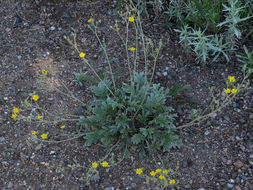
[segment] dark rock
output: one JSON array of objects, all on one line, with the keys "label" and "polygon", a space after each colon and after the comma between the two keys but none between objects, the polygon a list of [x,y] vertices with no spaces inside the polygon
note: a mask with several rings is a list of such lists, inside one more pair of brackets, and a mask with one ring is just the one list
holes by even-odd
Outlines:
[{"label": "dark rock", "polygon": [[222,165],[221,161],[218,160],[216,163],[217,168],[218,167],[221,167]]},{"label": "dark rock", "polygon": [[186,161],[183,161],[183,167],[185,168],[189,167],[193,165],[193,163],[191,159],[187,159]]},{"label": "dark rock", "polygon": [[14,85],[12,88],[11,86],[11,93],[14,97],[15,96],[17,95],[16,91],[17,93],[16,88]]},{"label": "dark rock", "polygon": [[22,20],[20,17],[20,16],[17,15],[14,20],[13,27],[13,28],[17,28],[20,22],[21,24]]}]

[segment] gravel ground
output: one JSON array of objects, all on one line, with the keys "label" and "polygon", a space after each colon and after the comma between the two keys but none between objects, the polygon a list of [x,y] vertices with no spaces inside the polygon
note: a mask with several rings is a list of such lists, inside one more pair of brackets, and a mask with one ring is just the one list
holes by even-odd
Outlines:
[{"label": "gravel ground", "polygon": [[[32,139],[30,134],[32,130],[46,131],[50,134],[49,139],[63,131],[52,125],[42,127],[29,122],[19,121],[14,121],[11,117],[13,107],[18,107],[24,99],[28,97],[30,93],[37,93],[40,97],[40,106],[48,110],[55,112],[60,109],[75,115],[83,115],[84,109],[77,103],[49,88],[40,91],[38,80],[38,72],[45,68],[56,73],[58,78],[49,75],[48,79],[52,85],[63,89],[60,84],[65,84],[80,99],[84,98],[88,104],[91,98],[88,83],[81,87],[73,82],[74,78],[73,72],[89,72],[88,68],[82,65],[76,53],[63,37],[65,35],[69,36],[73,28],[78,33],[79,48],[89,52],[87,58],[93,63],[97,70],[102,72],[106,67],[104,63],[104,57],[97,41],[85,24],[92,15],[97,20],[101,20],[101,35],[107,36],[109,55],[113,57],[114,67],[124,66],[124,54],[120,51],[122,47],[120,41],[109,28],[118,17],[117,10],[117,1],[99,1],[95,2],[79,1],[29,1],[1,0],[0,13],[0,52],[1,56],[0,73],[0,127],[0,181],[1,189],[100,189],[104,190],[123,189],[154,189],[154,186],[145,185],[143,175],[135,175],[135,168],[143,168],[145,172],[162,166],[175,171],[172,177],[176,180],[176,184],[167,189],[197,189],[202,190],[219,189],[252,190],[253,186],[253,94],[252,88],[240,94],[233,103],[208,120],[198,125],[177,132],[183,142],[183,146],[166,154],[154,155],[144,159],[139,157],[138,153],[132,155],[113,167],[105,168],[99,168],[99,175],[92,175],[90,187],[85,185],[85,178],[92,161],[100,159],[107,154],[98,144],[88,148],[84,146],[84,140],[80,138],[62,143],[41,143]],[[152,25],[144,23],[143,27],[146,35],[157,41],[161,38],[164,43],[158,63],[155,75],[155,82],[160,82],[163,86],[171,88],[176,81],[181,85],[190,85],[193,90],[184,92],[179,98],[193,99],[201,103],[197,105],[178,103],[172,103],[178,115],[176,122],[177,126],[189,121],[189,114],[191,109],[199,109],[205,107],[210,99],[209,87],[213,86],[217,89],[223,89],[228,75],[234,75],[240,82],[242,74],[238,64],[219,63],[208,66],[196,65],[193,58],[185,53],[177,42],[177,37],[174,33],[163,27],[162,22],[153,21]],[[76,132],[75,123],[68,121],[64,130],[64,135],[70,135]],[[113,151],[114,156],[110,155],[108,161],[116,161],[123,155],[117,151]]]}]

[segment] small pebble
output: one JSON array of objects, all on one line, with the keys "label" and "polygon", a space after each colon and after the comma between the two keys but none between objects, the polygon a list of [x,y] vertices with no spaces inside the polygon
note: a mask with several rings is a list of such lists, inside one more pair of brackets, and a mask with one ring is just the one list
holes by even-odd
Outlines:
[{"label": "small pebble", "polygon": [[5,141],[5,138],[4,137],[0,137],[0,141],[1,143]]},{"label": "small pebble", "polygon": [[237,186],[235,186],[235,189],[237,190],[241,190],[241,187]]},{"label": "small pebble", "polygon": [[208,131],[207,130],[204,134],[206,135],[204,136],[207,136],[211,133]]},{"label": "small pebble", "polygon": [[229,188],[233,188],[233,184],[228,183],[227,186]]},{"label": "small pebble", "polygon": [[8,164],[8,162],[4,161],[2,161],[1,164],[7,166]]},{"label": "small pebble", "polygon": [[243,167],[243,163],[239,160],[233,163],[233,164],[236,168],[240,168]]},{"label": "small pebble", "polygon": [[160,77],[161,75],[162,77],[161,73],[162,72],[156,72],[156,75]]},{"label": "small pebble", "polygon": [[108,187],[103,190],[114,190],[116,188],[112,187]]},{"label": "small pebble", "polygon": [[231,160],[227,160],[226,164],[229,165],[231,165],[232,161]]},{"label": "small pebble", "polygon": [[52,25],[50,28],[51,31],[54,31],[55,29],[54,25],[53,27]]},{"label": "small pebble", "polygon": [[8,34],[11,30],[10,28],[6,28],[5,30]]},{"label": "small pebble", "polygon": [[14,187],[13,186],[13,183],[9,182],[7,187],[10,188]]}]

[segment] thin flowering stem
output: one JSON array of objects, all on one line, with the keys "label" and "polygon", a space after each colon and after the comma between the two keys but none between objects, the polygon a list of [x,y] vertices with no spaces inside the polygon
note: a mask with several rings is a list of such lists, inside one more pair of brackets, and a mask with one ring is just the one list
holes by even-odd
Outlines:
[{"label": "thin flowering stem", "polygon": [[[108,90],[112,95],[113,96],[115,96],[113,92],[112,91],[108,86],[101,78],[97,73],[93,67],[91,66],[87,60],[88,59],[83,58],[83,60],[90,68],[99,80],[104,83],[104,84]],[[80,51],[77,49],[76,49],[78,52],[80,55]]]},{"label": "thin flowering stem", "polygon": [[154,61],[152,74],[150,80],[149,85],[151,85],[154,75],[157,62],[157,59],[159,55],[160,50],[162,46],[162,42],[161,39],[159,43],[159,47],[160,48],[156,49],[156,54],[155,54],[154,53],[153,48],[152,50],[154,57]]},{"label": "thin flowering stem", "polygon": [[[97,73],[95,70],[90,64],[87,60],[88,59],[82,58],[82,60],[83,60],[85,64],[87,64],[94,74],[105,86],[112,95],[113,96],[115,96],[113,92],[112,91],[108,86],[101,78]],[[77,44],[75,40],[76,34],[74,33],[72,33],[72,35],[74,38],[74,44],[69,38],[65,36],[64,38],[68,41],[68,43],[74,47],[74,48],[78,53],[80,56],[81,51],[78,49]]]},{"label": "thin flowering stem", "polygon": [[120,140],[118,140],[110,149],[108,153],[98,162],[100,162],[104,161],[110,154],[115,147],[116,147]]},{"label": "thin flowering stem", "polygon": [[240,91],[243,88],[247,88],[247,87],[249,84],[246,85],[246,87],[242,87],[242,86],[248,75],[247,73],[245,76],[244,74],[244,78],[241,83],[241,84],[237,86],[237,93],[234,94],[231,96],[232,95],[227,96],[224,102],[221,106],[217,107],[216,109],[205,115],[200,116],[196,118],[190,122],[185,124],[178,127],[177,128],[177,129],[181,129],[191,126],[195,124],[200,123],[211,117],[217,112],[221,110],[230,104],[231,104],[232,101]]},{"label": "thin flowering stem", "polygon": [[126,22],[126,39],[124,40],[122,36],[120,34],[118,30],[117,29],[117,34],[118,34],[121,40],[124,45],[126,53],[127,58],[127,62],[130,78],[131,83],[133,80],[133,79],[131,71],[130,61],[129,56],[128,41],[128,26],[129,24],[127,20]]},{"label": "thin flowering stem", "polygon": [[[69,95],[68,97],[69,97],[77,101],[78,101],[78,102],[83,104],[84,103],[75,96],[74,95],[72,91],[70,91],[68,87],[64,84],[64,82],[61,83],[62,85],[67,91]],[[58,90],[60,91],[59,88]],[[64,93],[63,91],[62,93]],[[66,93],[65,95],[67,95]]]},{"label": "thin flowering stem", "polygon": [[95,35],[103,50],[105,54],[107,62],[108,62],[109,67],[113,83],[114,88],[116,91],[116,85],[113,72],[112,69],[110,59],[109,59],[105,43],[102,43],[100,39],[97,34],[97,27],[94,25],[95,30],[94,30],[89,26],[92,31]]},{"label": "thin flowering stem", "polygon": [[83,102],[77,98],[71,93],[69,94],[65,93],[58,89],[59,88],[54,87],[56,91],[68,97],[73,99],[74,100],[82,104],[85,103]]},{"label": "thin flowering stem", "polygon": [[84,57],[83,59],[84,61],[90,68],[100,81],[103,82],[103,83],[111,94],[113,95],[111,96],[115,96],[111,89],[110,89],[106,83],[102,80],[94,69]]},{"label": "thin flowering stem", "polygon": [[142,100],[141,105],[137,111],[135,113],[132,119],[133,120],[136,116],[139,111],[140,111],[141,107],[144,103],[148,92],[149,87],[151,86],[154,75],[155,70],[158,56],[162,45],[161,41],[160,41],[159,45],[159,49],[158,47],[155,57],[154,55],[154,59],[153,70],[152,75],[148,84],[148,87],[145,91],[144,96]]},{"label": "thin flowering stem", "polygon": [[[48,120],[43,120],[45,119],[39,120],[35,118],[30,118],[28,119],[34,123],[41,123],[50,124],[54,124],[66,121],[78,121],[81,119],[67,119],[53,120],[54,121]],[[20,117],[19,121],[20,120],[24,120],[28,117]]]},{"label": "thin flowering stem", "polygon": [[[49,114],[49,115],[54,117],[55,115],[56,117],[56,114],[50,112],[44,109],[37,105],[38,106],[34,106],[34,108],[35,108],[42,111],[43,112]],[[79,116],[70,114],[62,113],[57,113],[57,115],[62,114],[62,115],[72,117],[78,117],[79,119]]]},{"label": "thin flowering stem", "polygon": [[41,142],[52,143],[58,143],[65,142],[80,138],[81,137],[87,134],[85,133],[81,133],[73,137],[66,139],[57,141],[49,140],[42,140],[37,137],[38,136],[33,135],[33,137],[36,141],[37,140]]},{"label": "thin flowering stem", "polygon": [[138,30],[137,25],[134,21],[134,26],[136,34],[135,35],[135,46],[136,50],[134,54],[134,66],[133,75],[135,76],[136,75],[137,63],[138,49]]},{"label": "thin flowering stem", "polygon": [[[140,13],[141,12],[137,11],[137,17],[138,23],[137,21],[137,26],[139,29],[139,31],[142,41],[144,56],[144,62],[145,64],[144,73],[147,78],[147,66],[148,68],[147,61],[147,53],[146,55],[147,48],[146,46],[144,33],[142,27],[142,25],[140,17]],[[134,7],[133,4],[132,6]]]},{"label": "thin flowering stem", "polygon": [[129,70],[130,79],[131,83],[133,81],[133,77],[131,71],[130,60],[129,56],[128,41],[128,37],[129,39],[128,35],[128,31],[129,23],[130,22],[126,21],[126,37],[124,45],[125,43],[125,49],[127,57],[128,70]]}]

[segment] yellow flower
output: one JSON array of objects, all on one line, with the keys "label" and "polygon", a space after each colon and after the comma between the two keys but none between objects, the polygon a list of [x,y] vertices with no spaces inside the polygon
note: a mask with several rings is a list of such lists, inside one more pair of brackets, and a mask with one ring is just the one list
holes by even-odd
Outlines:
[{"label": "yellow flower", "polygon": [[229,76],[229,81],[230,83],[234,83],[235,81],[235,77],[233,76]]},{"label": "yellow flower", "polygon": [[104,167],[107,167],[108,166],[108,162],[104,161],[104,163],[103,161],[101,165]]},{"label": "yellow flower", "polygon": [[65,125],[60,126],[61,129],[64,129],[65,127]]},{"label": "yellow flower", "polygon": [[46,70],[42,70],[41,72],[44,76],[45,74],[46,76],[47,72]]},{"label": "yellow flower", "polygon": [[44,117],[42,115],[38,115],[37,117],[38,119],[42,119]]},{"label": "yellow flower", "polygon": [[165,176],[161,175],[159,177],[161,180],[165,180]]},{"label": "yellow flower", "polygon": [[159,173],[163,170],[160,169],[156,169],[156,173]]},{"label": "yellow flower", "polygon": [[233,94],[235,94],[237,91],[237,89],[232,89],[231,92]]},{"label": "yellow flower", "polygon": [[12,114],[11,118],[15,118],[19,116],[15,113],[13,114]]},{"label": "yellow flower", "polygon": [[119,27],[115,29],[118,31],[121,29]]},{"label": "yellow flower", "polygon": [[85,53],[82,52],[78,55],[82,58],[84,58],[85,57]]},{"label": "yellow flower", "polygon": [[32,134],[35,135],[39,132],[36,131],[33,131]]},{"label": "yellow flower", "polygon": [[36,101],[40,98],[39,97],[38,95],[32,95],[32,99]]},{"label": "yellow flower", "polygon": [[155,176],[156,174],[156,172],[152,171],[150,173],[151,176]]},{"label": "yellow flower", "polygon": [[18,108],[14,108],[13,111],[14,115],[15,114],[19,112],[19,109]]},{"label": "yellow flower", "polygon": [[168,174],[170,172],[166,169],[164,170],[163,171],[164,174]]},{"label": "yellow flower", "polygon": [[42,140],[43,139],[46,139],[48,135],[44,133],[41,135]]},{"label": "yellow flower", "polygon": [[135,47],[131,47],[130,49],[131,51],[135,51]]},{"label": "yellow flower", "polygon": [[88,21],[88,23],[91,23],[93,20],[91,17]]},{"label": "yellow flower", "polygon": [[170,183],[171,184],[175,184],[175,180],[174,179],[170,180],[169,184]]},{"label": "yellow flower", "polygon": [[129,21],[132,22],[134,22],[134,17],[132,16],[133,17],[129,17]]},{"label": "yellow flower", "polygon": [[140,168],[136,169],[136,174],[140,175],[140,174],[144,172],[141,170],[143,169]]},{"label": "yellow flower", "polygon": [[226,90],[225,88],[225,93],[228,94],[232,91],[228,88]]},{"label": "yellow flower", "polygon": [[93,162],[92,165],[93,168],[97,168],[98,166],[97,162]]}]

